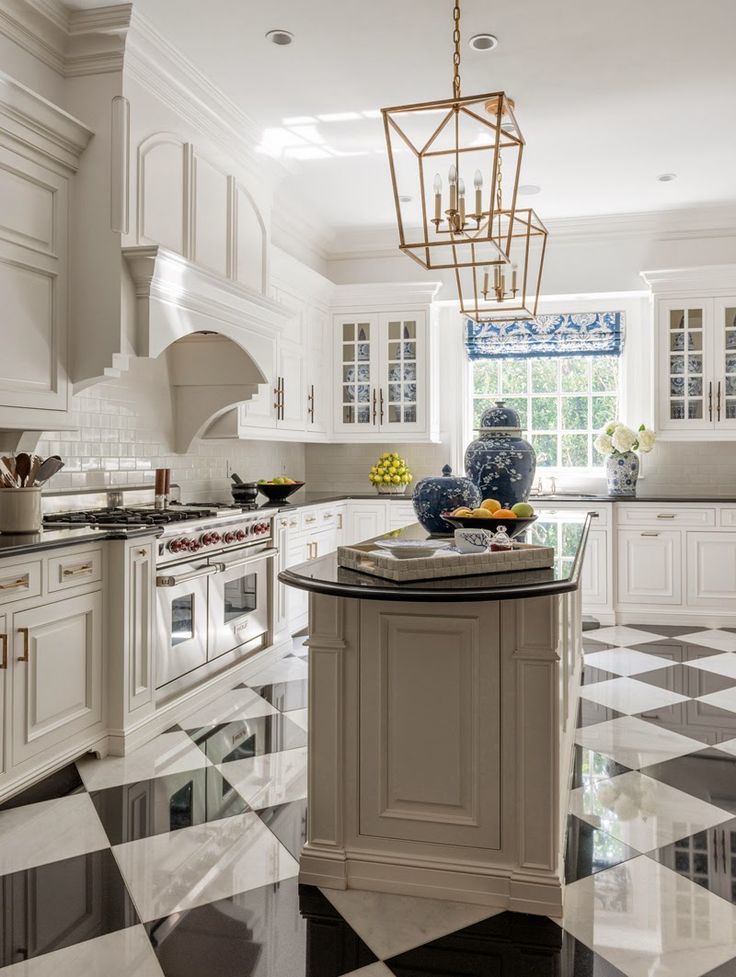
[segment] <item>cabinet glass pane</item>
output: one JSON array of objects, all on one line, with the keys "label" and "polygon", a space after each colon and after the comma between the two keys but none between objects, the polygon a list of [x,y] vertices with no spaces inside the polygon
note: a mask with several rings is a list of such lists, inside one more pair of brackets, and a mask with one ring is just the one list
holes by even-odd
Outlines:
[{"label": "cabinet glass pane", "polygon": [[370,424],[370,380],[371,330],[370,323],[362,322],[342,323],[342,370],[341,399],[343,424]]},{"label": "cabinet glass pane", "polygon": [[383,378],[386,392],[387,402],[384,421],[389,424],[415,423],[417,419],[417,378],[418,374],[417,353],[417,328],[415,320],[397,320],[388,322],[387,343],[386,347],[387,361]]},{"label": "cabinet glass pane", "polygon": [[703,375],[703,335],[704,313],[701,307],[671,309],[669,313],[668,362],[669,370],[668,391],[670,420],[703,420],[708,409],[706,402],[707,388]]},{"label": "cabinet glass pane", "polygon": [[736,307],[727,307],[724,312],[724,395],[723,414],[727,420],[736,420],[736,352],[729,352],[736,350]]}]

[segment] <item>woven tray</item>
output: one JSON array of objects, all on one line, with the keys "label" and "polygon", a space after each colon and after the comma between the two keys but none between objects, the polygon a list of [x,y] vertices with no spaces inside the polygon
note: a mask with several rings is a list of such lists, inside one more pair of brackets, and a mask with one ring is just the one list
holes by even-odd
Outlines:
[{"label": "woven tray", "polygon": [[505,572],[522,571],[553,567],[555,548],[515,542],[513,550],[502,552],[486,552],[478,554],[462,554],[453,549],[438,549],[432,556],[407,559],[399,559],[371,543],[338,547],[337,560],[339,566],[397,582],[403,582]]}]

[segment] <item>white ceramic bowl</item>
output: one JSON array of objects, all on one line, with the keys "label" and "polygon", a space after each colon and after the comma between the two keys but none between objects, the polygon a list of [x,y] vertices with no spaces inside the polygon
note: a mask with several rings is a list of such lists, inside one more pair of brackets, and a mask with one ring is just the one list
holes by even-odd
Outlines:
[{"label": "white ceramic bowl", "polygon": [[485,529],[479,529],[462,528],[455,530],[454,535],[455,545],[459,552],[467,554],[475,554],[484,552],[487,550],[493,536],[493,533]]},{"label": "white ceramic bowl", "polygon": [[391,553],[391,555],[398,559],[410,559],[425,558],[432,555],[439,549],[443,548],[442,542],[434,543],[429,541],[415,540],[403,540],[398,539],[392,540],[375,541],[375,545]]}]

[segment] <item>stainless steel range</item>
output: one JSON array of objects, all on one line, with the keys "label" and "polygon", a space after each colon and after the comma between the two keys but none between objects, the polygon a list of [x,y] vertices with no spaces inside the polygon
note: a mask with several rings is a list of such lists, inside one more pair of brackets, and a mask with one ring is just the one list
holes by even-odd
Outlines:
[{"label": "stainless steel range", "polygon": [[95,525],[110,528],[128,528],[149,525],[162,529],[157,544],[156,613],[156,688],[161,688],[218,659],[224,667],[230,660],[239,662],[267,646],[272,640],[275,569],[271,514],[260,510],[244,510],[240,507],[173,504],[163,511],[149,505],[81,510],[50,514],[45,518],[46,527]]}]

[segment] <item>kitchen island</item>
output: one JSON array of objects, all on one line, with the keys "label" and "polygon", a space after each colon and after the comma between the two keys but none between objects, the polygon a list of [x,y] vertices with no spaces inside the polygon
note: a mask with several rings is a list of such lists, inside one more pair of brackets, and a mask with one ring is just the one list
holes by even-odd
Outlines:
[{"label": "kitchen island", "polygon": [[[554,916],[562,914],[564,814],[572,764],[575,702],[582,655],[579,581],[590,517],[572,519],[564,535],[576,544],[549,569],[397,584],[338,566],[336,554],[281,572],[281,582],[310,592],[309,633],[309,798],[308,839],[301,855],[301,881],[329,888],[351,888],[437,897]],[[416,524],[390,537],[427,538]]]}]

